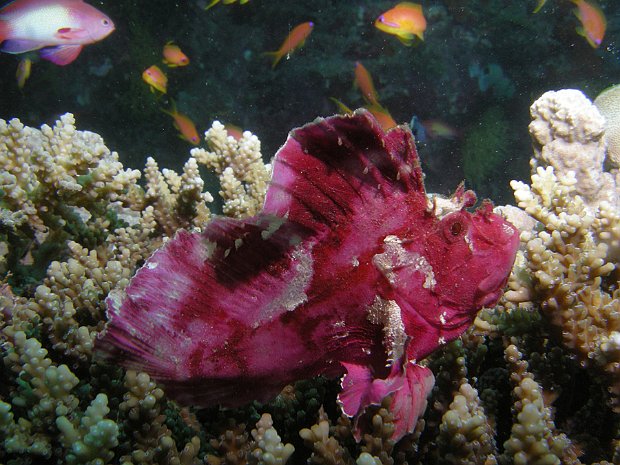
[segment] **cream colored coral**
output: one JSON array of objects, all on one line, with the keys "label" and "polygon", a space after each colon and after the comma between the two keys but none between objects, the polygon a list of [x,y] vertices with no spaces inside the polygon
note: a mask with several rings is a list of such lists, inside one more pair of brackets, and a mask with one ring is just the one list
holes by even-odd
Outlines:
[{"label": "cream colored coral", "polygon": [[617,204],[617,195],[614,176],[604,171],[605,150],[604,129],[605,121],[596,108],[580,91],[571,89],[546,92],[530,108],[532,119],[529,128],[534,144],[534,166],[552,166],[558,177],[562,178],[572,171],[577,181],[577,192],[583,199],[587,208],[595,208],[598,203],[604,200]]},{"label": "cream colored coral", "polygon": [[110,152],[99,135],[86,131],[76,131],[73,115],[67,113],[52,127],[45,125],[39,130],[24,126],[17,118],[7,122],[0,119],[0,152],[4,154],[0,159],[0,187],[5,193],[5,203],[10,211],[19,212],[27,217],[32,228],[41,234],[45,234],[48,228],[43,217],[53,203],[62,201],[71,205],[87,204],[96,200],[111,202],[126,200],[125,193],[141,176],[138,170],[124,170],[116,152]]},{"label": "cream colored coral", "polygon": [[256,428],[251,431],[252,438],[253,437],[257,447],[253,450],[252,455],[258,462],[257,463],[261,465],[285,465],[295,449],[291,443],[283,444],[277,432],[273,426],[271,415],[265,412],[256,424]]},{"label": "cream colored coral", "polygon": [[443,416],[440,428],[440,434],[437,440],[440,455],[446,463],[462,465],[484,463],[491,464],[496,453],[493,429],[480,403],[477,391],[468,383],[462,383],[447,411]]},{"label": "cream colored coral", "polygon": [[617,170],[620,168],[620,84],[607,88],[595,98],[594,103],[602,115],[605,119],[605,138],[607,142],[607,162],[613,168]]},{"label": "cream colored coral", "polygon": [[219,121],[214,121],[211,128],[204,134],[210,150],[199,148],[192,149],[191,154],[198,162],[214,170],[219,177],[221,186],[220,194],[224,201],[223,211],[226,215],[238,218],[246,217],[258,213],[262,206],[270,176],[270,166],[263,163],[260,147],[260,142],[256,136],[246,131],[238,141],[228,134],[223,125]]},{"label": "cream colored coral", "polygon": [[577,192],[578,181],[571,172],[561,178],[556,177],[554,169],[538,167],[532,178],[532,186],[516,181],[511,182],[519,206],[536,219],[542,227],[535,230],[522,232],[521,240],[524,245],[527,266],[518,276],[514,273],[509,283],[512,288],[506,295],[507,299],[522,302],[527,298],[540,307],[550,323],[560,329],[563,344],[578,356],[584,366],[596,365],[609,373],[612,390],[620,395],[620,353],[615,350],[604,350],[610,347],[609,341],[615,338],[614,334],[620,330],[620,292],[618,288],[618,231],[620,224],[618,213],[605,204],[599,209],[586,209],[584,200]]},{"label": "cream colored coral", "polygon": [[145,204],[153,208],[153,216],[158,226],[166,236],[171,237],[178,229],[204,225],[210,219],[210,212],[207,204],[214,200],[209,192],[203,192],[204,182],[199,173],[196,159],[191,156],[185,164],[181,175],[169,169],[164,169],[160,171],[157,162],[149,156],[144,170],[146,182]]}]

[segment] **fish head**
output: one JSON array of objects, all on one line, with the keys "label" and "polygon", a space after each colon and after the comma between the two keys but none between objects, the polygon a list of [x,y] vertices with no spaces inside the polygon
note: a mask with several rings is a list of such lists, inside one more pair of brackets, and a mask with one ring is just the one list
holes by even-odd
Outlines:
[{"label": "fish head", "polygon": [[436,271],[434,275],[441,306],[452,310],[447,313],[457,316],[476,311],[482,307],[493,304],[499,299],[507,277],[511,270],[519,243],[519,234],[515,227],[498,215],[493,213],[491,204],[486,202],[476,212],[471,213],[464,209],[447,215],[440,220],[434,233],[427,242],[427,258]]},{"label": "fish head", "polygon": [[493,212],[490,202],[486,202],[473,214],[464,208],[441,217],[435,217],[433,212],[429,213],[430,217],[413,226],[417,232],[413,237],[404,234],[387,237],[384,241],[381,252],[374,256],[373,263],[385,278],[382,298],[394,301],[400,309],[406,333],[412,341],[407,350],[407,358],[420,360],[438,347],[458,337],[472,322],[476,314],[482,307],[494,305],[501,296],[514,261],[519,243],[519,234],[515,227]]},{"label": "fish head", "polygon": [[76,10],[72,13],[78,20],[83,30],[87,31],[89,38],[92,42],[100,41],[112,33],[115,29],[114,23],[107,15],[93,7],[85,3],[82,3],[76,6]]}]

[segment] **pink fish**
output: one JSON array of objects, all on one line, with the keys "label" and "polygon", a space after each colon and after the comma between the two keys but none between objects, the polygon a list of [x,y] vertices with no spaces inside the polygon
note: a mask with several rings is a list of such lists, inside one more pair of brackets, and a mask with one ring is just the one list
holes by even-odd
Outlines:
[{"label": "pink fish", "polygon": [[84,46],[101,40],[108,36],[116,28],[110,18],[92,6],[80,0],[15,0],[0,10],[0,51],[16,54],[37,50],[42,57],[58,65],[67,65],[76,59]]},{"label": "pink fish", "polygon": [[385,133],[368,111],[359,110],[352,114],[321,119],[293,131],[274,159],[273,176],[261,214],[244,220],[216,218],[199,233],[180,231],[148,260],[123,292],[112,292],[107,300],[109,323],[96,345],[97,352],[129,368],[146,371],[164,384],[168,394],[187,404],[236,406],[256,399],[265,400],[277,394],[287,383],[321,374],[332,377],[343,376],[339,402],[345,414],[356,417],[391,393],[396,427],[393,440],[413,430],[434,382],[431,370],[416,363],[442,345],[458,337],[472,323],[478,308],[494,305],[502,294],[519,242],[517,229],[492,212],[489,201],[474,213],[466,211],[475,201],[474,193],[458,189],[455,198],[462,208],[438,218],[424,191],[422,172],[410,130],[401,125]]}]

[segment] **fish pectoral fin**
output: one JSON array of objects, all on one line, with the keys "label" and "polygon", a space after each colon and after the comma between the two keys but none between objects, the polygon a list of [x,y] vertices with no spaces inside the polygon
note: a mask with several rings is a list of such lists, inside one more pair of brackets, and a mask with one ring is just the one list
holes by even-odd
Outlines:
[{"label": "fish pectoral fin", "polygon": [[62,66],[69,64],[77,58],[83,47],[80,45],[62,45],[58,46],[45,48],[40,51],[40,56],[45,59],[55,64]]},{"label": "fish pectoral fin", "polygon": [[415,36],[412,34],[399,34],[397,36],[401,43],[406,46],[409,46],[413,45],[414,40]]},{"label": "fish pectoral fin", "polygon": [[86,29],[78,28],[71,28],[67,27],[58,29],[55,35],[56,38],[64,40],[71,40],[82,39],[88,36],[88,32]]}]

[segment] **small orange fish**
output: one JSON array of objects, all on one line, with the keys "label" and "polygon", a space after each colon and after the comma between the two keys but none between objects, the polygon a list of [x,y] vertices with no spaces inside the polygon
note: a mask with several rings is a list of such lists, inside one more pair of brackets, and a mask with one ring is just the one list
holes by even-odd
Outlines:
[{"label": "small orange fish", "polygon": [[581,22],[581,26],[577,28],[577,33],[583,36],[593,48],[598,48],[601,44],[606,31],[606,19],[602,10],[596,5],[593,2],[584,0],[571,0],[577,7],[574,13]]},{"label": "small orange fish", "polygon": [[19,89],[23,89],[24,86],[31,73],[32,60],[29,58],[23,58],[18,64],[16,72],[16,76],[18,87]]},{"label": "small orange fish", "polygon": [[[210,4],[203,9],[207,10],[211,8],[221,1],[219,0],[212,0]],[[223,0],[222,3],[227,5],[230,4],[234,3],[238,0]],[[241,5],[245,4],[250,0],[239,0],[239,4]]]},{"label": "small orange fish", "polygon": [[152,93],[155,89],[163,94],[167,93],[167,86],[168,78],[157,65],[153,65],[148,68],[142,73],[142,78],[150,87]]},{"label": "small orange fish", "polygon": [[427,25],[426,20],[423,14],[422,5],[409,2],[403,2],[398,4],[393,8],[385,12],[378,17],[374,24],[378,29],[389,34],[396,35],[399,40],[406,46],[411,46],[416,36],[423,40],[423,35]]},{"label": "small orange fish", "polygon": [[184,140],[196,146],[201,141],[194,123],[189,117],[178,112],[173,100],[171,110],[162,109],[163,112],[171,116],[174,121],[174,127],[180,132],[179,137]]},{"label": "small orange fish", "polygon": [[298,25],[289,33],[278,50],[264,53],[267,55],[273,56],[272,70],[284,56],[290,54],[303,45],[305,41],[312,31],[314,23],[310,21],[309,22],[305,22]]},{"label": "small orange fish", "polygon": [[386,131],[395,127],[398,125],[389,112],[386,108],[378,104],[370,104],[365,107],[375,118],[379,123],[383,130]]},{"label": "small orange fish", "polygon": [[190,62],[189,58],[187,57],[177,45],[172,42],[168,42],[163,49],[163,63],[170,67],[178,67],[187,66]]},{"label": "small orange fish", "polygon": [[354,83],[361,92],[363,97],[367,103],[372,104],[378,104],[378,95],[376,91],[374,86],[372,77],[366,68],[358,61],[355,66],[355,72],[354,70],[355,78]]}]

